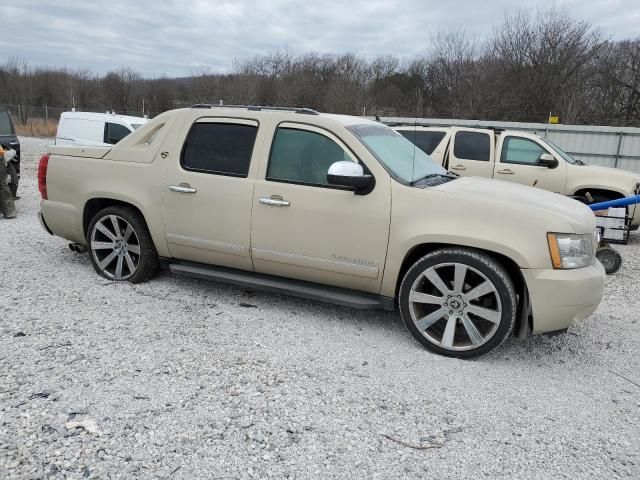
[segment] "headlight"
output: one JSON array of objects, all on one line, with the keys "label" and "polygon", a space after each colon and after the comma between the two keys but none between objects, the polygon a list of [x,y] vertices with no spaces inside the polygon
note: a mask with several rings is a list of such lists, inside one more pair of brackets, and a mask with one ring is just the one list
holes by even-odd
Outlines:
[{"label": "headlight", "polygon": [[596,240],[597,236],[593,234],[584,234],[578,235],[574,234],[548,233],[547,236],[550,254],[554,269],[572,269],[586,267],[592,264],[597,244]]}]

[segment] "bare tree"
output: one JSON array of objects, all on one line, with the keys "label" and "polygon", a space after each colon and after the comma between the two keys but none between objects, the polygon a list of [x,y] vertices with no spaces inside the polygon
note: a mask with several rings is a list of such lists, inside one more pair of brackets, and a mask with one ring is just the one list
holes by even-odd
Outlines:
[{"label": "bare tree", "polygon": [[479,41],[460,31],[440,32],[424,45],[423,54],[404,62],[391,54],[367,60],[351,53],[337,55],[313,53],[295,55],[285,49],[233,62],[231,73],[218,73],[205,65],[192,70],[189,77],[145,79],[132,68],[121,68],[98,77],[85,70],[33,68],[20,59],[11,59],[0,67],[0,104],[19,106],[21,122],[36,111],[28,105],[49,105],[61,111],[72,106],[87,110],[114,110],[120,113],[141,113],[144,98],[145,108],[152,116],[168,109],[202,102],[302,106],[328,111],[351,114],[370,114],[525,121],[545,121],[549,113],[558,114],[564,123],[592,123],[640,126],[640,39],[606,42],[589,23],[575,19],[566,10],[553,8],[544,10],[522,10],[504,18],[487,40]]}]

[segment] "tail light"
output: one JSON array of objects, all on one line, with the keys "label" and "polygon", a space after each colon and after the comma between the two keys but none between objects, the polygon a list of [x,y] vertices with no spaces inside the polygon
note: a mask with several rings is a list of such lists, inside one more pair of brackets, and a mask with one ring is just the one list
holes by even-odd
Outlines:
[{"label": "tail light", "polygon": [[49,154],[44,154],[41,158],[39,162],[38,171],[38,186],[40,194],[43,199],[48,199],[47,188],[47,183],[46,181],[48,165],[49,158]]}]

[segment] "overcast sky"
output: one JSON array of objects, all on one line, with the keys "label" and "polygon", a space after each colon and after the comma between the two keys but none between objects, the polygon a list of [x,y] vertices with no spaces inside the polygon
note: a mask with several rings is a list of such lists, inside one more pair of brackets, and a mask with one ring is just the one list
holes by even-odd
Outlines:
[{"label": "overcast sky", "polygon": [[[0,18],[3,28],[0,37],[0,63],[17,56],[32,65],[88,69],[99,74],[124,66],[131,66],[147,77],[167,76],[185,76],[195,69],[205,66],[221,72],[230,70],[234,59],[243,59],[272,51],[285,49],[294,54],[312,51],[323,53],[353,53],[369,58],[382,54],[395,54],[403,58],[424,52],[437,31],[460,30],[481,39],[491,34],[493,27],[507,15],[518,10],[525,2],[514,0],[462,0],[458,1],[406,0],[345,0],[337,1],[315,0],[191,0],[177,1],[147,0],[94,2],[90,0],[0,0]],[[640,0],[570,0],[553,4],[563,6],[574,16],[592,23],[605,37],[616,39],[640,37]]]}]

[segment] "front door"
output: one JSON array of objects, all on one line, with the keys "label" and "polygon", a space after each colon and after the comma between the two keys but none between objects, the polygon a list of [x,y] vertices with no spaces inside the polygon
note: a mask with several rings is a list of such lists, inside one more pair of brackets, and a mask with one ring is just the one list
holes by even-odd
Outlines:
[{"label": "front door", "polygon": [[327,171],[334,162],[347,160],[358,162],[357,158],[340,139],[320,128],[294,123],[283,123],[276,128],[268,163],[261,168],[254,193],[252,227],[252,254],[255,270],[259,272],[376,293],[380,290],[388,241],[390,218],[390,179],[381,175],[372,191],[365,195],[356,195],[353,191],[329,185],[327,181]]},{"label": "front door", "polygon": [[493,176],[494,149],[494,131],[486,129],[469,129],[455,128],[452,133],[453,141],[450,147],[449,164],[449,169],[462,176],[476,176],[490,178]]},{"label": "front door", "polygon": [[498,162],[496,162],[494,179],[509,181],[546,190],[564,195],[566,183],[566,162],[560,157],[558,167],[552,169],[537,164],[541,155],[550,152],[534,139],[522,136],[506,135],[501,138],[499,146],[500,157]]},{"label": "front door", "polygon": [[251,208],[254,184],[252,165],[258,164],[252,161],[253,150],[258,129],[257,121],[219,118],[202,118],[192,125],[182,148],[171,153],[166,179],[164,201],[165,234],[171,256],[177,259],[206,263],[248,270],[252,269],[250,254],[250,230]]}]

